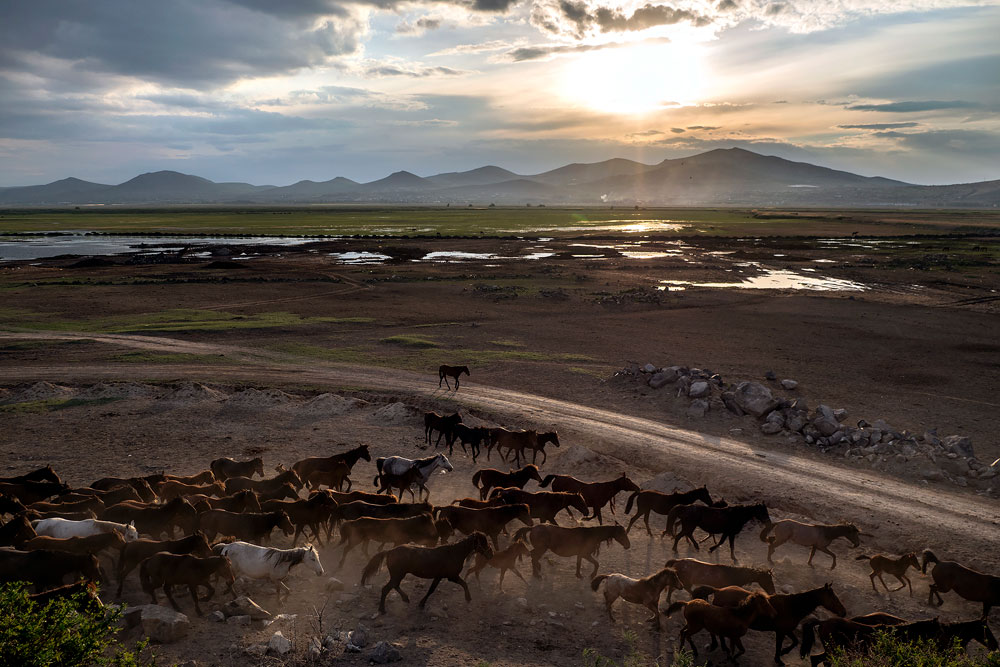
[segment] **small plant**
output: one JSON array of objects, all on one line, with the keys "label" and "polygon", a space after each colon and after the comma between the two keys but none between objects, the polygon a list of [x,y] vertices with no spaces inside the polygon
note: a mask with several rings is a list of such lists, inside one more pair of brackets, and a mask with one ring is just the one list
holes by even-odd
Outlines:
[{"label": "small plant", "polygon": [[890,631],[878,633],[873,643],[865,649],[849,649],[839,648],[833,652],[831,663],[833,667],[893,667],[901,665],[908,667],[1000,667],[1000,656],[995,652],[983,657],[973,657],[966,654],[957,639],[951,648],[943,650],[935,642],[927,641],[906,642]]},{"label": "small plant", "polygon": [[637,637],[634,631],[625,630],[622,637],[626,645],[626,652],[620,665],[612,659],[602,655],[595,648],[587,648],[583,650],[584,667],[659,667],[659,662],[648,658],[637,650]]},{"label": "small plant", "polygon": [[124,612],[123,608],[111,610],[92,604],[85,592],[66,599],[55,599],[42,606],[30,599],[26,586],[22,582],[0,585],[0,667],[70,667],[96,665],[102,667],[143,667],[155,665],[154,657],[143,658],[148,642],[139,642],[132,651],[127,650],[116,637],[120,620]]}]

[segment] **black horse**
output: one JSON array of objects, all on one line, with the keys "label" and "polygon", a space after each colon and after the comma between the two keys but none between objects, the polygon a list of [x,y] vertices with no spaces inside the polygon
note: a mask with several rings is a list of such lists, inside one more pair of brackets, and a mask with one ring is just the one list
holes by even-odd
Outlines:
[{"label": "black horse", "polygon": [[439,389],[442,381],[445,383],[449,390],[451,387],[448,381],[448,377],[454,378],[455,386],[454,390],[457,392],[459,388],[460,377],[463,373],[472,377],[468,366],[457,366],[441,365],[439,368]]},{"label": "black horse", "polygon": [[[734,539],[750,521],[757,520],[768,526],[771,522],[767,508],[763,503],[748,505],[736,505],[725,507],[713,507],[692,504],[675,506],[668,514],[667,524],[663,534],[669,534],[675,538],[673,548],[676,553],[679,541],[686,537],[697,551],[698,543],[693,537],[694,530],[699,527],[711,536],[718,535],[717,542],[708,551],[713,552],[728,539],[730,547],[732,562],[737,562],[734,551]],[[681,529],[675,534],[673,528],[678,521]]]}]

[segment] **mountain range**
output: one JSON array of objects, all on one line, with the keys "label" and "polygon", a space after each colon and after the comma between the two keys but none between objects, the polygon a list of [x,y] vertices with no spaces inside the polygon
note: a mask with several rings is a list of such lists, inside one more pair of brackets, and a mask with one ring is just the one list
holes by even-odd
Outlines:
[{"label": "mountain range", "polygon": [[683,206],[902,206],[991,208],[1000,206],[1000,180],[956,185],[922,186],[880,177],[869,177],[735,148],[714,150],[651,165],[619,158],[588,164],[571,164],[536,175],[520,175],[494,165],[424,177],[400,170],[374,182],[361,183],[340,176],[323,182],[304,180],[288,186],[257,185],[235,182],[220,183],[172,171],[147,173],[115,186],[68,178],[44,185],[0,188],[0,205],[189,204],[294,204],[355,203],[515,205],[562,204],[672,205]]}]

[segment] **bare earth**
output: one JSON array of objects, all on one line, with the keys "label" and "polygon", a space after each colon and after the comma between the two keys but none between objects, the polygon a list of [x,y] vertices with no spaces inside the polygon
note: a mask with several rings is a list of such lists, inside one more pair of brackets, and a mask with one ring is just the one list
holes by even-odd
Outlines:
[{"label": "bare earth", "polygon": [[[424,456],[419,410],[460,408],[470,422],[558,429],[564,446],[551,452],[543,470],[602,480],[626,472],[641,485],[668,491],[702,484],[731,501],[764,500],[773,517],[828,522],[851,520],[874,535],[856,552],[837,542],[838,568],[830,573],[823,554],[807,569],[805,549],[786,545],[776,554],[775,581],[797,591],[832,581],[851,615],[880,610],[916,619],[939,613],[925,604],[928,580],[911,572],[916,595],[873,593],[858,554],[926,549],[985,571],[1000,572],[998,504],[987,492],[890,477],[796,443],[761,435],[750,418],[712,412],[702,420],[687,419],[680,398],[605,379],[628,361],[708,367],[728,380],[760,379],[766,369],[800,381],[799,396],[847,409],[852,418],[885,419],[899,428],[971,435],[980,461],[1000,457],[995,431],[999,378],[995,267],[922,273],[862,265],[841,254],[830,268],[814,263],[815,251],[799,248],[802,266],[819,266],[829,276],[879,285],[859,293],[689,289],[659,294],[659,304],[643,296],[658,279],[733,281],[732,264],[703,255],[695,267],[674,258],[443,264],[344,267],[302,254],[254,259],[248,271],[211,272],[188,264],[73,269],[54,263],[1,268],[6,308],[20,309],[0,329],[0,371],[7,401],[41,379],[66,388],[61,397],[101,397],[101,382],[135,381],[130,398],[52,410],[5,410],[0,445],[11,475],[51,462],[71,483],[82,484],[101,476],[202,470],[212,458],[263,453],[266,469],[367,441],[375,455]],[[499,595],[490,573],[467,607],[457,587],[443,583],[423,614],[390,595],[388,616],[372,620],[384,571],[373,589],[356,588],[364,557],[353,553],[342,572],[335,569],[340,553],[327,546],[322,552],[327,572],[348,584],[325,608],[322,635],[366,624],[378,639],[401,643],[406,665],[578,665],[586,646],[619,660],[626,648],[622,630],[632,630],[638,652],[669,665],[680,623],[672,617],[658,633],[644,623],[647,612],[618,601],[614,627],[606,620],[602,598],[573,576],[573,563],[557,557],[544,567],[541,583],[508,577]],[[297,573],[286,612],[297,619],[249,630],[197,619],[187,640],[158,648],[167,661],[197,659],[200,664],[253,664],[242,648],[266,640],[277,628],[296,640],[295,656],[302,657],[327,595],[313,574]],[[100,333],[94,318],[135,317],[183,308],[254,316],[279,311],[303,317],[371,318],[375,321],[309,322],[263,328],[181,329]],[[601,549],[601,570],[644,576],[672,556],[669,545],[635,527],[630,551],[615,545]],[[473,494],[471,458],[455,452],[455,472],[432,480],[432,502],[443,504]],[[474,367],[457,395],[437,391],[436,363],[467,363]],[[750,528],[737,540],[737,555],[745,565],[766,563],[764,545]],[[774,637],[751,632],[744,664],[769,664]],[[941,620],[975,618],[980,609],[949,594]],[[307,401],[329,392],[365,401],[332,412]],[[353,476],[358,488],[370,488],[374,467],[362,462]],[[325,660],[337,664],[368,664],[364,656],[336,651]],[[250,584],[250,596],[274,612],[271,591]],[[147,602],[133,579],[124,596],[130,605]],[[420,595],[428,582],[408,578],[403,589]],[[241,392],[246,387],[282,389],[288,394]],[[233,283],[205,278],[249,276],[258,280]],[[476,252],[488,242],[465,241],[459,249]],[[89,285],[38,284],[73,278]],[[17,330],[17,319],[35,319],[30,330]]]}]

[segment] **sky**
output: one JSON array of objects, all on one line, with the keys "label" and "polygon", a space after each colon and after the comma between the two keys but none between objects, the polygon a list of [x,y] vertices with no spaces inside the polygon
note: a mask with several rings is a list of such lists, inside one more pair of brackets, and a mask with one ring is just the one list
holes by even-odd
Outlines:
[{"label": "sky", "polygon": [[42,184],[69,176],[115,184],[145,172],[169,169],[220,180],[279,185],[344,176],[364,183],[403,169],[424,176],[493,164],[526,175],[568,164],[624,157],[648,163],[730,147],[915,183],[940,184],[1000,179],[1000,0],[679,0],[662,4],[653,0],[0,0],[0,186]]}]

